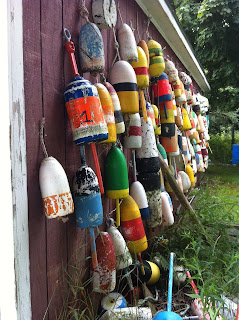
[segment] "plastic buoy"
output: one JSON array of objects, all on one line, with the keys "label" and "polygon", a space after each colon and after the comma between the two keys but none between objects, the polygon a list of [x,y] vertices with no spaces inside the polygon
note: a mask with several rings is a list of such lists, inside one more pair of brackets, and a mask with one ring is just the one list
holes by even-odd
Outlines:
[{"label": "plastic buoy", "polygon": [[161,136],[166,137],[171,137],[175,135],[175,123],[174,110],[173,103],[172,101],[168,101],[161,104],[160,105],[160,112],[161,130]]},{"label": "plastic buoy", "polygon": [[113,66],[111,70],[110,77],[110,81],[116,91],[119,98],[121,107],[122,113],[134,113],[139,112],[139,104],[137,84],[136,76],[133,67],[126,61],[117,61]]},{"label": "plastic buoy", "polygon": [[160,165],[158,155],[158,154],[154,132],[154,131],[151,119],[149,117],[147,122],[144,121],[142,117],[141,118],[142,140],[142,145],[141,149],[137,149],[136,152],[136,160],[137,168],[138,172],[156,172],[160,169]]},{"label": "plastic buoy", "polygon": [[107,89],[108,90],[112,100],[114,111],[115,123],[116,129],[116,133],[119,134],[124,133],[125,131],[125,125],[123,119],[120,103],[118,96],[114,88],[109,82],[105,82],[104,84]]},{"label": "plastic buoy", "polygon": [[149,78],[147,62],[147,58],[144,51],[141,47],[137,46],[138,56],[138,61],[132,62],[131,63],[131,64],[134,69],[136,75],[137,83],[138,88],[143,89],[147,88],[149,85]]},{"label": "plastic buoy", "polygon": [[157,78],[157,77],[161,76],[164,71],[165,67],[165,64],[163,56],[154,56],[150,58],[149,70],[149,74],[153,77]]},{"label": "plastic buoy", "polygon": [[129,268],[132,270],[131,274],[133,283],[137,284],[138,282],[138,278],[143,282],[144,282],[148,285],[155,285],[158,281],[160,277],[160,270],[158,266],[154,263],[150,261],[144,260],[143,261],[143,262],[145,273],[144,275],[142,274],[139,263],[136,263],[136,265],[133,265]]},{"label": "plastic buoy", "polygon": [[182,107],[181,111],[182,109],[183,121],[183,126],[179,129],[182,131],[184,131],[192,129],[192,127],[189,117],[187,110],[183,107]]},{"label": "plastic buoy", "polygon": [[171,101],[172,98],[171,93],[171,89],[168,78],[167,74],[163,72],[158,79],[154,79],[156,80],[154,84],[153,83],[154,102],[158,107],[160,103],[163,103],[167,101]]},{"label": "plastic buoy", "polygon": [[142,137],[141,122],[139,113],[134,113],[136,114],[125,114],[124,119],[126,128],[125,132],[124,141],[124,147],[128,149],[138,149],[142,147]]},{"label": "plastic buoy", "polygon": [[165,68],[164,72],[168,75],[169,81],[171,83],[173,83],[177,81],[178,75],[178,70],[176,68],[174,63],[168,59],[165,59]]},{"label": "plastic buoy", "polygon": [[102,36],[100,31],[96,24],[92,23],[87,23],[82,26],[80,31],[79,38],[79,54],[81,71],[84,73],[86,72],[97,73],[102,73],[105,67],[104,50],[104,45]]},{"label": "plastic buoy", "polygon": [[180,97],[181,95],[181,91],[180,80],[178,76],[176,82],[173,83],[173,87],[175,98]]},{"label": "plastic buoy", "polygon": [[102,299],[101,304],[102,309],[106,311],[121,308],[125,308],[127,307],[127,303],[123,295],[117,292],[112,292],[108,294]]},{"label": "plastic buoy", "polygon": [[157,143],[157,148],[164,160],[167,165],[168,165],[167,153],[166,152],[165,148],[159,143]]},{"label": "plastic buoy", "polygon": [[178,286],[185,284],[187,276],[186,275],[185,268],[183,266],[179,265],[175,265],[173,269],[174,273],[173,279],[174,283]]},{"label": "plastic buoy", "polygon": [[188,175],[183,171],[179,171],[178,174],[180,177],[182,181],[183,188],[183,192],[187,192],[191,187],[191,182]]},{"label": "plastic buoy", "polygon": [[159,110],[157,106],[153,104],[151,105],[154,111],[155,123],[156,126],[155,131],[155,135],[161,135],[161,125],[160,121]]},{"label": "plastic buoy", "polygon": [[144,187],[143,186],[139,181],[136,181],[132,183],[130,187],[130,194],[137,204],[139,208],[142,220],[147,220],[149,217],[149,208],[147,198]]},{"label": "plastic buoy", "polygon": [[118,30],[118,34],[119,50],[121,59],[130,62],[137,61],[138,59],[138,54],[137,47],[134,35],[132,30],[129,25],[125,24],[124,22]]},{"label": "plastic buoy", "polygon": [[178,148],[178,140],[177,135],[177,131],[175,128],[175,135],[172,137],[161,137],[160,140],[161,143],[167,153],[170,152],[177,152]]},{"label": "plastic buoy", "polygon": [[129,194],[129,187],[128,176],[127,163],[125,157],[123,153],[116,145],[112,145],[112,147],[108,153],[105,162],[105,184],[106,194],[108,198],[112,199],[116,199],[116,222],[118,227],[120,224],[120,216],[119,203],[119,199],[126,198]]},{"label": "plastic buoy", "polygon": [[96,241],[96,247],[98,263],[98,268],[93,270],[92,274],[93,290],[97,292],[104,293],[111,292],[115,289],[116,281],[116,277],[115,262],[116,260],[115,255],[115,251],[113,242],[110,236],[107,232],[101,232],[96,238],[95,243]]},{"label": "plastic buoy", "polygon": [[101,142],[106,143],[111,143],[116,142],[116,130],[114,114],[114,110],[112,100],[108,90],[107,89],[104,85],[100,83],[96,83],[95,86],[97,89],[100,99],[104,114],[105,119],[107,124],[108,132],[108,139]]},{"label": "plastic buoy", "polygon": [[195,187],[195,180],[193,171],[192,167],[188,164],[186,166],[186,172],[189,177],[189,178],[191,182],[191,186],[192,188]]}]

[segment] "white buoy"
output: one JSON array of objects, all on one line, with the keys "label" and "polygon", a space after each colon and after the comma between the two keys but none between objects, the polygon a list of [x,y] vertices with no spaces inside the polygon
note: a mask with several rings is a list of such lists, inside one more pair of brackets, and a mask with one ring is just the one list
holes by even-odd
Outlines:
[{"label": "white buoy", "polygon": [[132,30],[129,25],[128,26],[125,22],[124,24],[122,24],[118,31],[118,35],[119,49],[121,59],[129,62],[138,61],[138,54],[136,41]]},{"label": "white buoy", "polygon": [[125,125],[126,127],[124,139],[124,148],[131,149],[138,149],[142,147],[142,137],[141,122],[139,113],[134,113],[136,114],[125,114],[124,119]]},{"label": "white buoy", "polygon": [[161,192],[162,208],[162,223],[161,225],[166,227],[172,225],[174,222],[174,218],[168,197],[165,191],[163,192]]},{"label": "white buoy", "polygon": [[111,292],[102,299],[101,304],[102,309],[106,311],[110,310],[114,310],[120,308],[125,308],[127,307],[127,303],[123,295],[117,292]]},{"label": "white buoy", "polygon": [[100,29],[110,29],[116,25],[117,17],[117,12],[115,2],[114,0],[93,0],[92,3],[92,14],[94,22],[99,28]]},{"label": "white buoy", "polygon": [[132,183],[130,187],[130,194],[137,204],[139,208],[142,220],[147,220],[149,217],[149,208],[146,194],[145,190],[143,186],[139,181],[136,181]]},{"label": "white buoy", "polygon": [[143,308],[135,307],[127,307],[129,308],[125,308],[110,310],[106,312],[101,316],[99,320],[124,320],[122,319],[129,320],[152,320],[152,313],[150,308],[142,307]]},{"label": "white buoy", "polygon": [[186,273],[184,267],[180,265],[175,265],[173,268],[174,273],[173,278],[174,283],[178,286],[183,285],[181,284],[185,284],[187,276],[186,277]]},{"label": "white buoy", "polygon": [[187,192],[191,187],[191,182],[188,175],[187,176],[186,172],[182,171],[180,171],[179,170],[178,175],[181,177],[183,186],[183,192]]}]

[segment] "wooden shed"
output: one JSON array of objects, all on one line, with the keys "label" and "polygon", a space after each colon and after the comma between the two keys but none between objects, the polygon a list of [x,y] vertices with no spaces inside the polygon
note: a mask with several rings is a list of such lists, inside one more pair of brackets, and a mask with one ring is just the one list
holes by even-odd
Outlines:
[{"label": "wooden shed", "polygon": [[[79,149],[74,143],[64,104],[64,90],[72,77],[70,65],[64,45],[63,28],[69,28],[77,50],[76,56],[78,60],[78,38],[81,27],[85,22],[79,12],[80,0],[67,1],[59,0],[3,0],[0,5],[0,19],[3,23],[2,36],[2,58],[0,62],[3,82],[1,88],[3,100],[1,133],[2,139],[2,202],[6,207],[3,212],[2,231],[4,248],[2,257],[3,265],[1,287],[5,289],[1,297],[1,319],[38,320],[43,319],[54,320],[62,307],[62,291],[68,283],[62,283],[63,273],[71,263],[76,261],[76,254],[80,252],[82,260],[89,255],[90,249],[87,230],[78,229],[73,214],[67,223],[55,220],[47,220],[43,212],[38,176],[43,154],[39,139],[40,120],[45,116],[45,140],[48,152],[63,165],[70,182],[74,173],[81,164]],[[164,56],[168,56],[176,65],[179,70],[187,72],[192,78],[195,89],[200,92],[207,91],[209,87],[205,76],[194,54],[166,0],[115,0],[123,21],[132,27],[137,42],[150,36],[162,45]],[[106,67],[104,73],[106,79],[115,56],[114,38],[112,30],[101,30],[104,42]],[[97,150],[103,175],[104,169],[104,160],[110,145],[98,145]],[[115,202],[103,196],[104,214],[111,212],[115,207]],[[87,145],[86,152],[88,164],[94,168],[90,149]],[[85,4],[92,20],[91,11],[92,0],[86,0]],[[118,10],[118,17],[115,29],[116,33],[121,24]],[[130,155],[129,151],[123,150],[129,166]],[[95,79],[85,72],[84,77],[94,83]],[[85,270],[88,266],[88,260],[79,266]]]}]

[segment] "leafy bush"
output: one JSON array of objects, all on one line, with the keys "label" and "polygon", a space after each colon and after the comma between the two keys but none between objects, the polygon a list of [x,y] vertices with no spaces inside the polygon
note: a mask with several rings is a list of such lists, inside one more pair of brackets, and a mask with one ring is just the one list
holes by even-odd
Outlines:
[{"label": "leafy bush", "polygon": [[[232,161],[232,152],[231,135],[227,134],[216,134],[214,135],[210,135],[210,139],[209,142],[212,153],[209,153],[210,160],[214,163],[230,164]],[[239,134],[235,134],[235,143],[239,143]]]}]

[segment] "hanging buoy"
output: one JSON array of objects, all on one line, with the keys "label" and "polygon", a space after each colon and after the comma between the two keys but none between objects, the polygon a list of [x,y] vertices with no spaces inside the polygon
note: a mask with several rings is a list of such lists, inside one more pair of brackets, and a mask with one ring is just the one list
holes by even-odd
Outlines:
[{"label": "hanging buoy", "polygon": [[163,53],[161,45],[156,41],[151,39],[147,43],[149,54],[149,56],[150,58],[154,56],[163,56]]},{"label": "hanging buoy", "polygon": [[108,294],[102,299],[101,304],[102,309],[106,311],[110,310],[114,310],[120,308],[125,308],[127,307],[127,303],[123,295],[117,292],[112,292]]},{"label": "hanging buoy", "polygon": [[40,140],[41,144],[44,154],[45,158],[42,160],[39,172],[39,181],[45,216],[49,219],[65,216],[74,212],[74,206],[70,189],[67,177],[65,172],[61,164],[53,157],[49,157],[45,146],[43,133],[44,129],[45,120],[43,117],[40,130]]},{"label": "hanging buoy", "polygon": [[191,182],[188,175],[183,171],[179,171],[178,174],[180,177],[182,181],[183,191],[184,193],[188,192],[188,191],[191,187]]},{"label": "hanging buoy", "polygon": [[138,56],[138,61],[132,62],[131,63],[131,64],[134,69],[136,76],[137,80],[137,84],[138,88],[142,89],[142,90],[148,87],[149,85],[149,77],[147,63],[147,58],[144,51],[141,47],[137,46]]},{"label": "hanging buoy", "polygon": [[[161,192],[161,188],[151,191],[146,191],[149,207],[150,217],[147,221],[147,225],[151,227],[151,228],[155,228],[160,225],[161,225],[162,221],[162,205]],[[160,188],[161,186],[161,179],[160,181]],[[159,178],[160,180],[160,175]]]},{"label": "hanging buoy", "polygon": [[198,117],[197,115],[198,121],[200,128],[198,131],[200,133],[204,133],[206,131],[202,118],[201,114],[199,114]]},{"label": "hanging buoy", "polygon": [[173,88],[175,96],[175,98],[180,97],[181,95],[181,91],[180,80],[178,76],[176,82],[173,83]]},{"label": "hanging buoy", "polygon": [[175,83],[177,81],[178,75],[178,71],[175,66],[173,62],[168,59],[165,59],[165,68],[164,72],[168,75],[169,82],[171,83]]},{"label": "hanging buoy", "polygon": [[143,40],[141,40],[138,44],[138,46],[142,48],[143,49],[147,59],[147,68],[149,68],[149,54],[148,47],[145,41]]},{"label": "hanging buoy", "polygon": [[161,126],[160,121],[159,110],[157,106],[153,104],[151,105],[154,111],[155,123],[156,126],[155,131],[155,135],[161,135]]},{"label": "hanging buoy", "polygon": [[138,61],[138,56],[137,47],[134,35],[132,30],[129,25],[125,24],[124,22],[118,30],[118,34],[119,50],[121,59],[129,62]]},{"label": "hanging buoy", "polygon": [[127,308],[120,308],[106,311],[100,318],[99,320],[120,320],[124,319],[137,320],[152,320],[152,313],[150,308],[143,308],[135,307],[129,307]]},{"label": "hanging buoy", "polygon": [[129,187],[128,176],[127,163],[125,157],[123,153],[116,145],[112,145],[112,147],[108,153],[105,160],[105,184],[106,194],[108,198],[112,199],[116,199],[116,222],[118,227],[120,224],[120,216],[119,203],[119,199],[126,198],[129,194]]},{"label": "hanging buoy", "polygon": [[185,104],[187,100],[185,92],[184,86],[181,80],[179,80],[180,94],[178,97],[175,93],[175,97],[177,105],[181,105]]},{"label": "hanging buoy", "polygon": [[167,153],[170,152],[177,152],[178,148],[178,140],[177,135],[177,131],[175,128],[175,135],[171,137],[164,137],[162,136],[160,137],[160,141],[162,145]]},{"label": "hanging buoy", "polygon": [[42,160],[39,173],[39,180],[41,193],[43,202],[43,206],[45,214],[48,219],[65,216],[74,212],[74,206],[70,189],[67,177],[65,172],[62,166],[55,158],[51,157],[47,157]]},{"label": "hanging buoy", "polygon": [[83,146],[81,146],[81,157],[82,165],[77,171],[74,176],[73,183],[73,190],[75,210],[76,221],[78,228],[90,228],[90,232],[92,253],[92,265],[93,269],[97,269],[98,265],[96,253],[95,242],[94,228],[102,224],[103,220],[103,210],[100,191],[98,181],[96,175],[92,169],[86,165],[85,156],[85,151]]},{"label": "hanging buoy", "polygon": [[183,119],[183,124],[181,128],[179,129],[182,131],[184,131],[192,129],[192,127],[189,117],[188,113],[185,107],[182,107],[181,111],[182,109]]},{"label": "hanging buoy", "polygon": [[92,14],[94,22],[99,28],[100,29],[110,29],[114,27],[115,27],[117,19],[117,12],[115,2],[114,0],[108,1],[110,0],[93,0],[92,3]]},{"label": "hanging buoy", "polygon": [[79,38],[79,49],[80,67],[82,72],[100,73],[104,71],[105,66],[104,51],[104,45],[102,36],[100,31],[98,27],[93,23],[87,23],[82,26],[80,31]]},{"label": "hanging buoy", "polygon": [[192,167],[188,164],[186,166],[186,172],[189,177],[191,184],[191,188],[194,188],[195,186],[195,180],[193,171]]},{"label": "hanging buoy", "polygon": [[122,113],[134,113],[139,112],[139,102],[137,84],[136,76],[133,67],[126,61],[117,61],[113,66],[111,70],[110,77],[110,81],[116,91],[120,101],[121,109]]},{"label": "hanging buoy", "polygon": [[132,255],[138,254],[137,255],[142,264],[141,253],[147,249],[148,245],[142,220],[139,209],[136,203],[133,198],[129,195],[128,197],[123,199],[120,206],[121,216],[120,214],[121,222],[121,230],[124,237],[127,243],[127,245]]},{"label": "hanging buoy", "polygon": [[[156,128],[156,124],[155,113],[153,106],[148,102],[146,103],[147,117],[150,118],[151,118],[152,124],[155,132]],[[156,105],[155,107],[157,108]]]},{"label": "hanging buoy", "polygon": [[153,84],[154,100],[154,105],[155,103],[158,107],[160,103],[163,103],[167,101],[171,101],[172,98],[171,93],[171,88],[169,83],[167,74],[163,72],[159,77],[159,78],[154,80],[156,80],[156,83]]},{"label": "hanging buoy", "polygon": [[111,143],[116,142],[117,137],[116,134],[116,130],[114,114],[114,110],[112,100],[110,95],[107,89],[104,85],[100,83],[96,83],[95,86],[97,89],[100,99],[104,114],[105,119],[107,124],[108,132],[108,139],[101,142],[106,143]]},{"label": "hanging buoy", "polygon": [[147,122],[144,121],[142,117],[141,118],[142,140],[142,145],[141,149],[137,149],[136,152],[136,160],[137,168],[138,172],[156,172],[160,169],[160,165],[159,161],[158,154],[155,137],[151,119],[149,117]]},{"label": "hanging buoy", "polygon": [[98,262],[98,268],[93,270],[92,274],[93,290],[97,292],[103,293],[112,292],[115,288],[116,283],[115,256],[115,251],[113,242],[110,236],[107,232],[101,232],[97,237],[95,241],[96,245],[96,249]]},{"label": "hanging buoy", "polygon": [[130,267],[131,271],[132,279],[133,283],[136,284],[140,281],[137,280],[139,279],[143,282],[144,282],[148,285],[155,285],[158,281],[160,277],[160,270],[158,266],[154,263],[150,261],[144,260],[143,259],[144,271],[145,269],[145,274],[143,275],[140,268],[140,264],[138,263],[135,264]]},{"label": "hanging buoy", "polygon": [[159,143],[157,143],[157,148],[164,160],[167,165],[168,165],[167,153],[166,152],[165,148]]},{"label": "hanging buoy", "polygon": [[174,218],[170,204],[169,199],[169,197],[171,202],[171,199],[168,194],[168,193],[164,191],[165,192],[161,192],[162,210],[162,223],[161,225],[166,227],[171,225],[174,224]]},{"label": "hanging buoy", "polygon": [[154,56],[150,58],[149,70],[148,70],[150,75],[153,77],[157,78],[157,77],[161,76],[164,71],[165,67],[165,64],[163,56]]},{"label": "hanging buoy", "polygon": [[139,181],[136,181],[132,183],[130,187],[130,194],[137,204],[139,208],[142,220],[147,220],[149,217],[149,208],[147,198],[144,187],[143,186]]},{"label": "hanging buoy", "polygon": [[113,105],[114,111],[115,123],[116,129],[116,133],[119,134],[124,133],[125,131],[125,125],[123,119],[120,103],[118,96],[114,88],[109,82],[105,82],[104,84],[108,91],[111,97]]},{"label": "hanging buoy", "polygon": [[175,122],[174,111],[173,102],[171,101],[167,101],[161,104],[160,105],[160,112],[161,130],[161,136],[164,137],[171,137],[175,135]]},{"label": "hanging buoy", "polygon": [[126,129],[124,139],[124,147],[128,149],[138,149],[142,147],[142,137],[141,122],[139,113],[134,113],[136,114],[125,114],[124,119],[126,127]]}]

